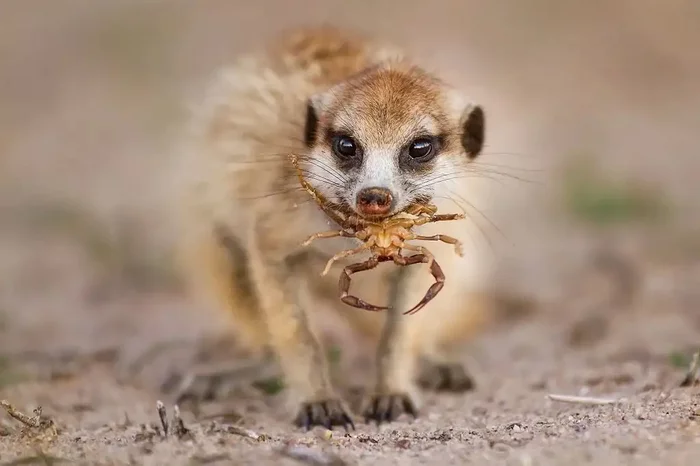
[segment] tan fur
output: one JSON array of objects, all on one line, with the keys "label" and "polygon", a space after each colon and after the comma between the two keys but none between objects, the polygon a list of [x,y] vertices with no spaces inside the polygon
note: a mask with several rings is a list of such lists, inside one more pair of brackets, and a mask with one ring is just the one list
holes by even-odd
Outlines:
[{"label": "tan fur", "polygon": [[[379,378],[376,382],[377,393],[408,393],[415,397],[415,361],[422,355],[437,361],[455,359],[457,346],[477,331],[484,318],[485,302],[477,292],[483,272],[475,250],[466,249],[467,259],[460,260],[449,245],[428,244],[448,276],[445,287],[435,300],[415,316],[400,317],[396,314],[375,314],[343,305],[337,298],[338,270],[351,261],[339,262],[325,278],[319,275],[329,255],[354,244],[344,239],[323,240],[305,250],[299,246],[309,234],[328,229],[328,221],[299,186],[286,154],[309,152],[302,139],[308,99],[318,95],[324,110],[319,126],[344,123],[376,145],[390,147],[423,127],[445,133],[447,149],[460,145],[454,114],[455,102],[442,82],[406,61],[396,50],[327,28],[297,30],[280,38],[268,48],[244,58],[217,78],[205,103],[196,116],[183,167],[186,185],[177,203],[182,206],[181,243],[184,270],[231,314],[235,327],[248,347],[259,352],[270,346],[278,356],[288,384],[303,402],[338,399],[327,375],[325,357],[309,321],[310,307],[340,313],[354,328],[379,343]],[[353,293],[375,304],[387,304],[390,280],[397,267],[387,263],[373,271],[353,276]],[[405,307],[417,303],[433,280],[422,266],[414,266],[399,298]],[[463,221],[458,225],[439,224],[425,227],[421,234],[442,233],[464,238],[468,231]],[[436,199],[442,213],[455,212],[455,204]],[[452,184],[464,197],[473,194],[463,181]],[[433,117],[416,122],[415,115],[430,110]],[[384,102],[387,89],[394,89],[394,98]],[[231,244],[240,249],[239,253],[231,252]]]}]

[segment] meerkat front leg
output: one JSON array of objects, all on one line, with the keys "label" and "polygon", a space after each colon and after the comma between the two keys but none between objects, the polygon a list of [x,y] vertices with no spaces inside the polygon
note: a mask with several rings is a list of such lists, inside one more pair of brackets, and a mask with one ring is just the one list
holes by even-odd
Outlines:
[{"label": "meerkat front leg", "polygon": [[272,241],[267,249],[263,243],[259,235],[255,235],[251,249],[251,270],[259,293],[261,306],[267,326],[271,345],[276,354],[288,386],[302,398],[295,420],[297,426],[308,429],[316,425],[323,425],[330,429],[334,426],[354,427],[353,422],[344,403],[332,389],[325,355],[317,338],[312,331],[306,310],[300,304],[300,286],[284,260],[276,257],[270,250],[278,246]]},{"label": "meerkat front leg", "polygon": [[[376,355],[377,377],[374,392],[366,402],[363,411],[366,422],[374,421],[378,424],[393,421],[403,414],[408,414],[417,418],[419,407],[418,392],[415,382],[415,373],[417,360],[415,356],[417,351],[412,345],[416,340],[408,333],[416,327],[406,325],[409,317],[402,315],[404,308],[409,309],[402,293],[407,273],[407,269],[402,269],[395,278],[394,289],[391,299],[391,306],[387,313]],[[399,256],[398,261],[404,259]]]},{"label": "meerkat front leg", "polygon": [[400,311],[396,309],[389,309],[377,352],[377,377],[374,392],[366,402],[363,412],[366,422],[374,421],[378,424],[394,421],[404,413],[414,417],[418,417],[418,393],[414,380],[415,366],[414,351],[407,346],[411,340],[404,335],[407,330],[404,319]]}]

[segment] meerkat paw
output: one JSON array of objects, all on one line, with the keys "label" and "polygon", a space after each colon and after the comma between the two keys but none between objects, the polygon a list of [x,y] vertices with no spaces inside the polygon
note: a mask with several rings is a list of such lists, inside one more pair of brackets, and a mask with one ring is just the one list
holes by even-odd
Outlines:
[{"label": "meerkat paw", "polygon": [[339,399],[322,400],[303,402],[300,407],[294,422],[297,427],[300,427],[307,431],[315,426],[323,426],[331,430],[336,426],[340,426],[344,427],[346,431],[350,428],[354,430],[354,423],[344,403]]},{"label": "meerkat paw", "polygon": [[370,398],[365,409],[363,410],[363,414],[367,423],[374,421],[377,425],[394,421],[404,414],[408,414],[414,418],[418,417],[418,410],[412,396],[407,393],[395,393],[393,394],[376,394]]},{"label": "meerkat paw", "polygon": [[418,378],[418,383],[423,389],[441,392],[463,392],[473,390],[475,386],[474,380],[467,372],[463,364],[459,363],[438,363],[430,362],[425,364]]}]

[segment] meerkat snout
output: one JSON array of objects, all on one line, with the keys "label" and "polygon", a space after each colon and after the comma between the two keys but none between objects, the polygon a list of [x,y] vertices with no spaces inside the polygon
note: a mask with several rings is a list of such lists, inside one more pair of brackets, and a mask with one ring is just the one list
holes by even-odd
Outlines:
[{"label": "meerkat snout", "polygon": [[394,196],[389,189],[377,187],[373,187],[360,190],[357,195],[356,200],[357,208],[359,212],[365,215],[376,216],[388,214],[392,209]]}]

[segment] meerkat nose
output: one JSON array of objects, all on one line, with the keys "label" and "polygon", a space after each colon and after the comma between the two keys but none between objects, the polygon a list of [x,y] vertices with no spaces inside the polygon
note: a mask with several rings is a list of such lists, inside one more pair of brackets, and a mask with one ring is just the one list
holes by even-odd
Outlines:
[{"label": "meerkat nose", "polygon": [[392,192],[385,188],[372,187],[363,189],[358,193],[356,201],[358,209],[362,214],[371,215],[382,215],[386,214],[391,210],[393,199]]}]

